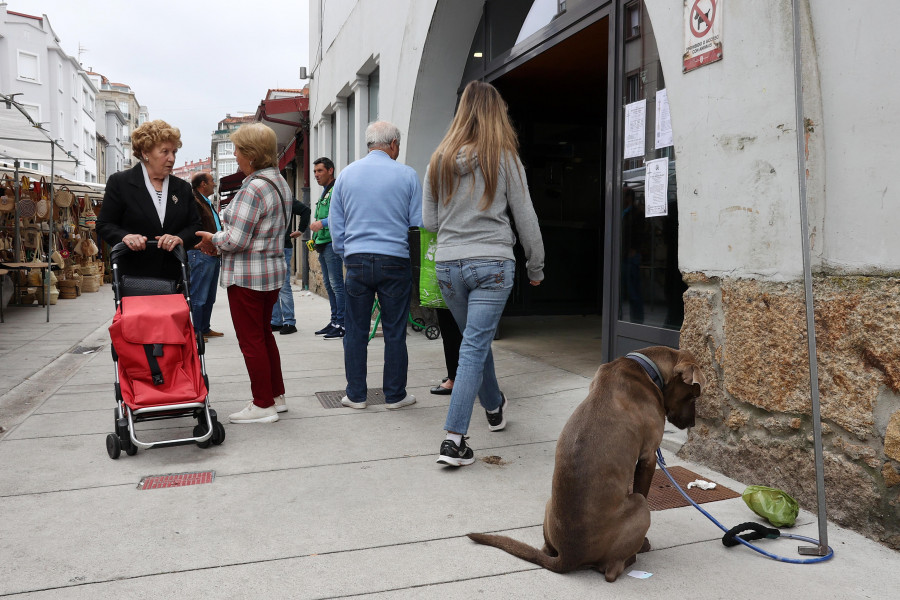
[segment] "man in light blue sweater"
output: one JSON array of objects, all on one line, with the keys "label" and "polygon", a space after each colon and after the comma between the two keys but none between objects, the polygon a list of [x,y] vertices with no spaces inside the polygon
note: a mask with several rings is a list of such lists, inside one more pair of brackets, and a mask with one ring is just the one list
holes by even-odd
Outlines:
[{"label": "man in light blue sweater", "polygon": [[406,393],[408,358],[406,342],[406,325],[412,282],[408,228],[422,226],[422,190],[417,174],[411,167],[399,164],[400,130],[391,123],[380,121],[369,125],[366,130],[367,156],[346,167],[339,175],[333,189],[329,221],[333,250],[342,257],[346,271],[346,281],[344,354],[347,385],[342,405],[353,408],[367,408],[367,344],[372,307],[377,293],[385,342],[384,356],[383,387],[387,409],[396,409],[416,403],[415,396]]}]

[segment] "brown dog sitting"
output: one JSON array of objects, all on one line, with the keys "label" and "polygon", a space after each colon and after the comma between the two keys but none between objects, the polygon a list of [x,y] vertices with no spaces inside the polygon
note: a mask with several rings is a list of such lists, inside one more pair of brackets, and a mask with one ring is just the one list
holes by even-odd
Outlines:
[{"label": "brown dog sitting", "polygon": [[656,345],[601,366],[592,380],[587,398],[577,407],[563,429],[557,444],[551,496],[546,507],[543,529],[545,544],[542,551],[505,536],[472,533],[468,536],[478,543],[494,546],[518,557],[559,573],[591,567],[603,572],[607,581],[615,581],[625,568],[635,562],[637,553],[650,550],[646,536],[651,520],[647,497],[657,462],[655,453],[662,440],[666,418],[680,430],[694,425],[695,401],[705,385],[705,378],[692,355],[686,351]]}]

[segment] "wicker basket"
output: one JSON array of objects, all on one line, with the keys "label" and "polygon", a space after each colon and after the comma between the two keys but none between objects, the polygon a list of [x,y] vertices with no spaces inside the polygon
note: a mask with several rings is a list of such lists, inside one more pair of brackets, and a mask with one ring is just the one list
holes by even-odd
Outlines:
[{"label": "wicker basket", "polygon": [[82,281],[81,288],[83,293],[92,292],[98,292],[102,282],[102,276],[98,275],[84,275]]},{"label": "wicker basket", "polygon": [[77,282],[73,279],[66,279],[58,282],[59,290],[59,298],[64,299],[75,299],[77,296],[77,289],[76,291]]}]

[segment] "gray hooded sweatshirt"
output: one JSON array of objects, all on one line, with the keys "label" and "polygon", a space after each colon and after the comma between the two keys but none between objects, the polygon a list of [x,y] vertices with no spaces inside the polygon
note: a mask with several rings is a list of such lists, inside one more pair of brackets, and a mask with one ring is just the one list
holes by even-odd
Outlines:
[{"label": "gray hooded sweatshirt", "polygon": [[459,178],[449,203],[432,197],[427,170],[423,187],[423,220],[425,229],[437,233],[437,249],[435,258],[437,262],[479,258],[514,259],[513,248],[517,240],[511,224],[509,214],[513,216],[515,227],[525,252],[528,278],[534,281],[543,281],[544,249],[538,222],[528,190],[524,169],[518,156],[508,154],[501,160],[496,192],[492,204],[485,210],[481,210],[481,199],[486,188],[476,154],[470,166],[462,149],[456,157],[456,167]]}]

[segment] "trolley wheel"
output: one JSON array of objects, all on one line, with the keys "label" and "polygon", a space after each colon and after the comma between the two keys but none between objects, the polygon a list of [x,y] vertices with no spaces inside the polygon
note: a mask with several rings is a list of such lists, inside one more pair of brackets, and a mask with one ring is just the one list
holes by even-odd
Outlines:
[{"label": "trolley wheel", "polygon": [[124,449],[125,451],[128,456],[132,456],[136,455],[138,451],[138,447],[132,443],[131,444],[130,439],[128,444]]},{"label": "trolley wheel", "polygon": [[415,332],[419,332],[426,328],[425,322],[423,318],[419,317],[414,319],[411,325],[412,330]]},{"label": "trolley wheel", "polygon": [[106,445],[108,454],[111,459],[118,459],[121,453],[122,448],[121,443],[119,437],[115,434],[112,433],[107,435],[106,441]]},{"label": "trolley wheel", "polygon": [[437,325],[432,325],[427,327],[425,331],[425,335],[429,340],[433,340],[437,339],[440,335],[440,329]]},{"label": "trolley wheel", "polygon": [[213,431],[212,440],[213,445],[220,445],[224,441],[226,433],[223,424],[219,422],[215,422]]},{"label": "trolley wheel", "polygon": [[[193,437],[200,437],[204,435],[206,431],[206,427],[205,423],[200,423],[194,427],[193,432]],[[210,438],[203,442],[197,442],[197,445],[201,448],[208,448],[212,443],[212,435]]]}]

